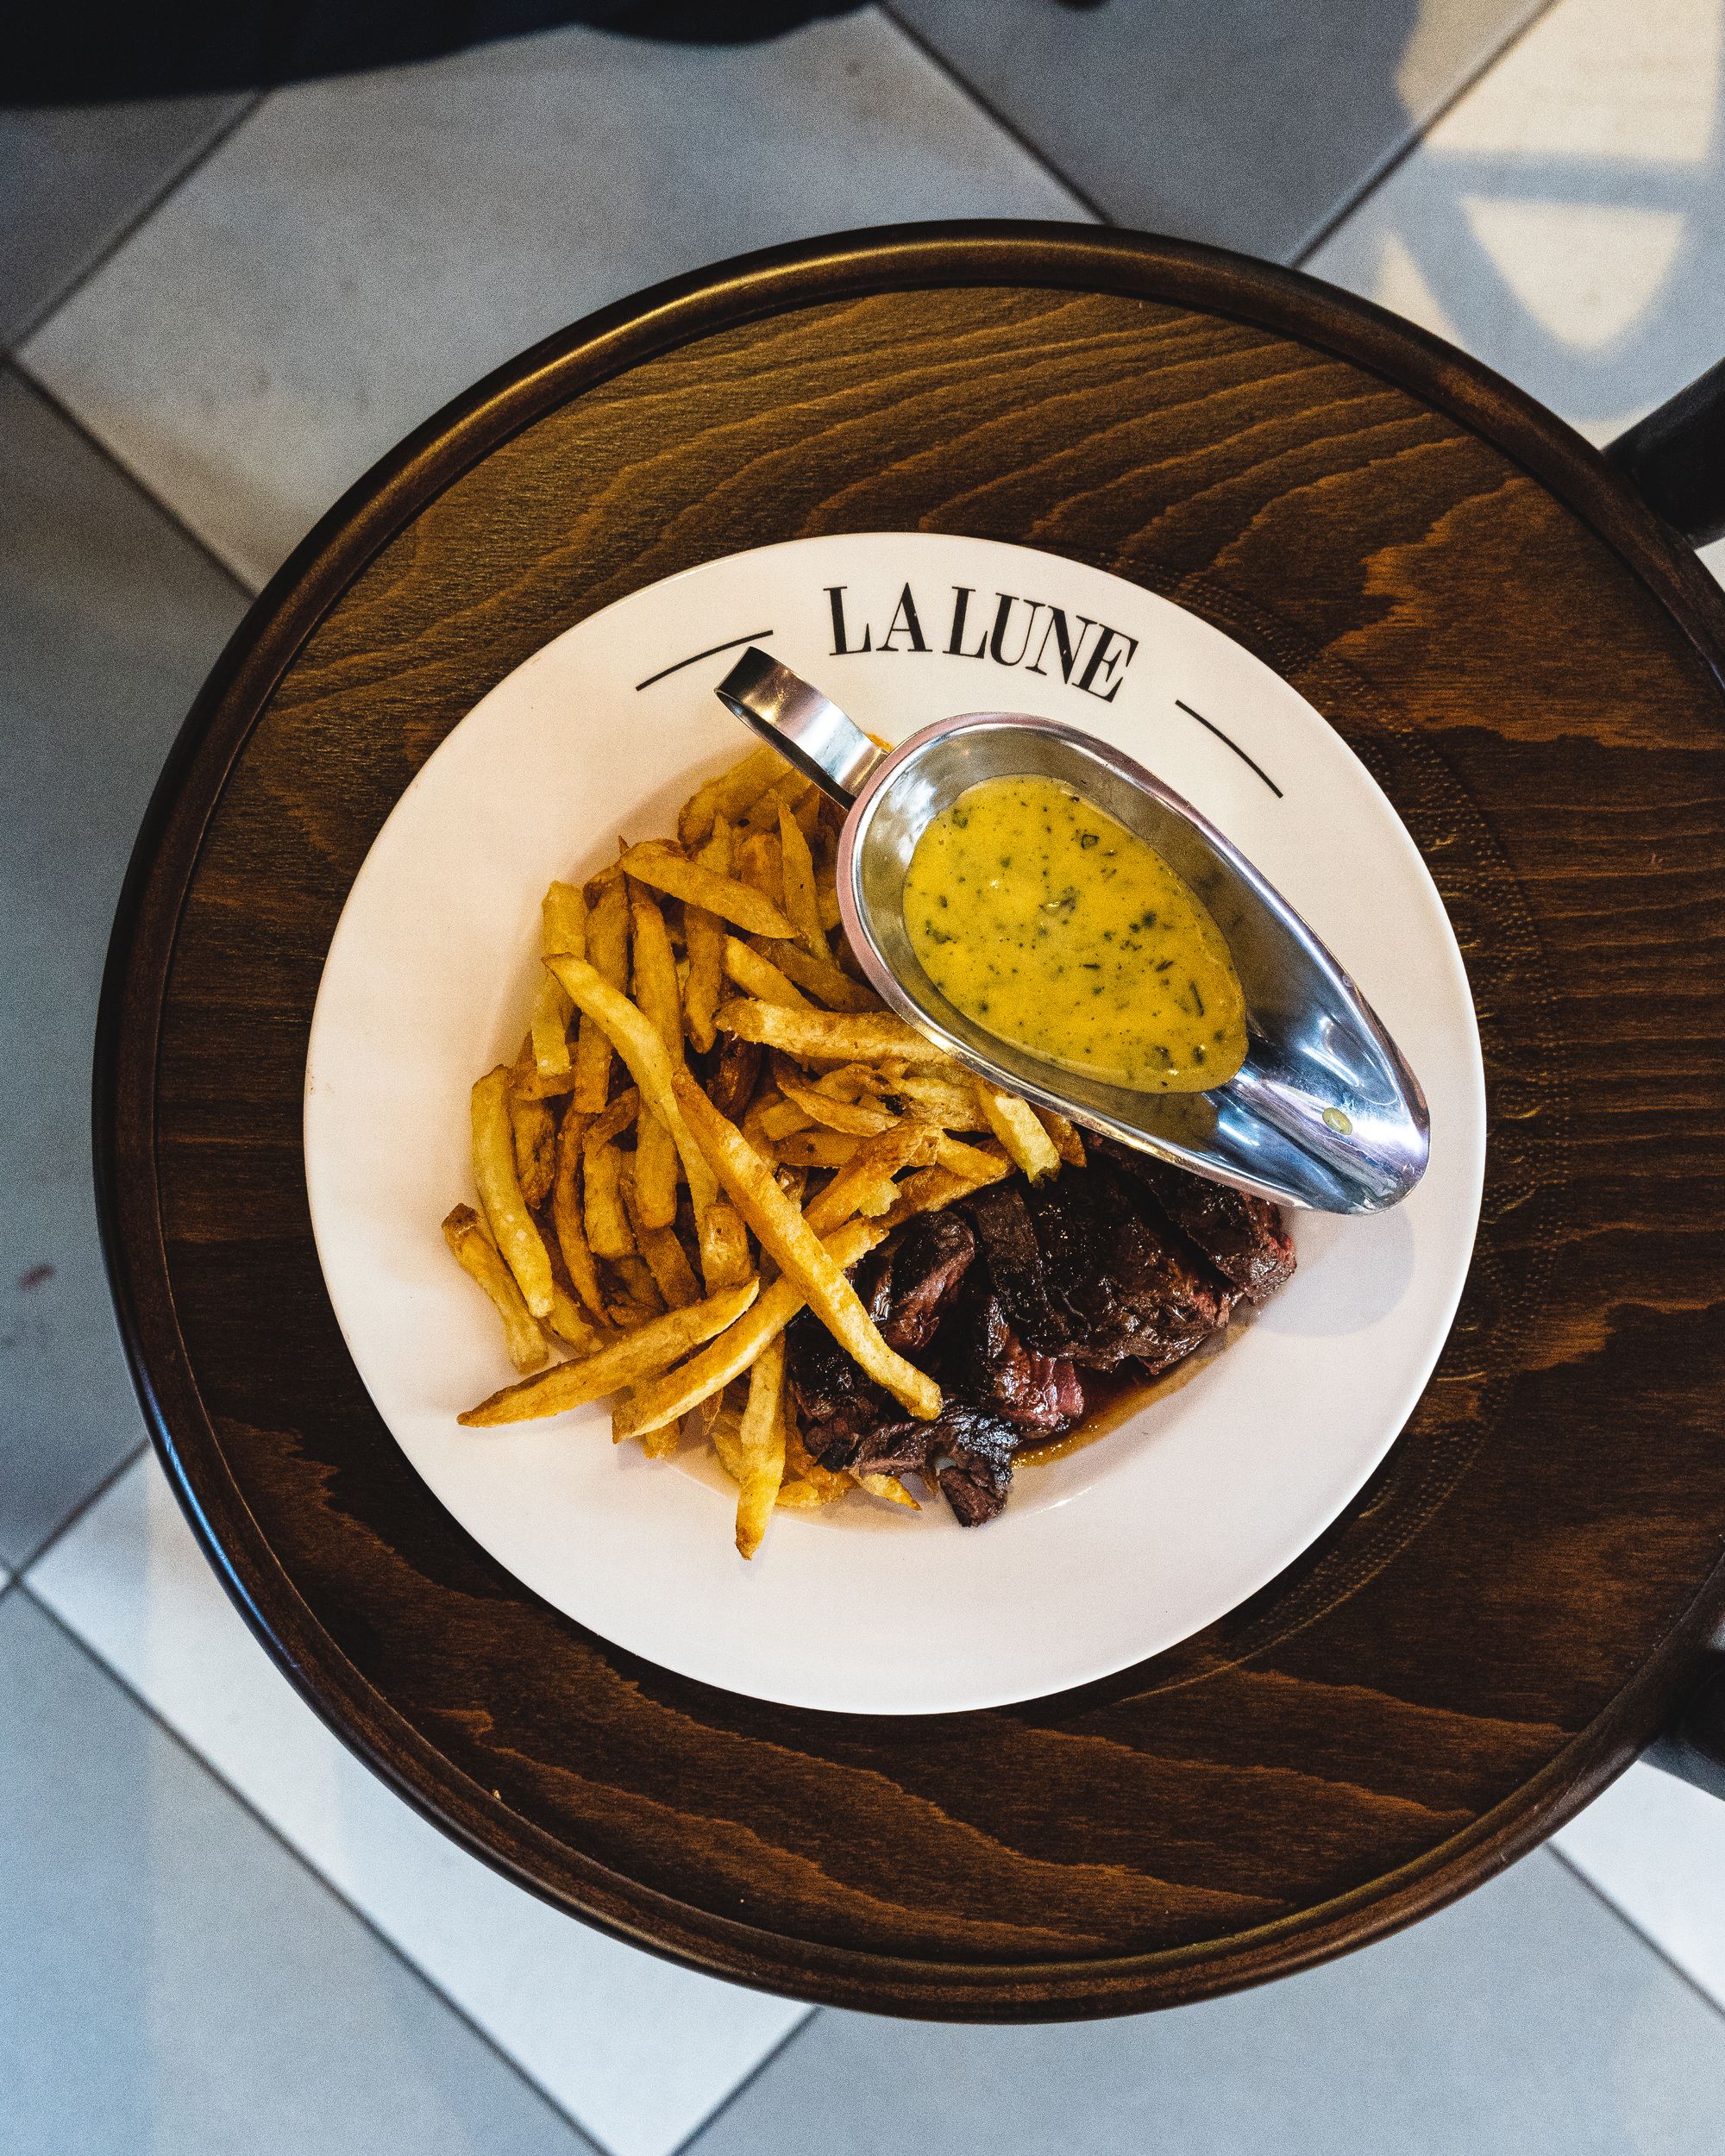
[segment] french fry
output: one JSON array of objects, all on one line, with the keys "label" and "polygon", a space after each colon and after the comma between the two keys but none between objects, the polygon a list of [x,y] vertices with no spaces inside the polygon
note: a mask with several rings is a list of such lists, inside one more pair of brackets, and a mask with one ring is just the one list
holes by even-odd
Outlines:
[{"label": "french fry", "polygon": [[785,1475],[785,1425],[782,1410],[786,1356],[782,1332],[766,1344],[751,1367],[748,1398],[738,1431],[738,1450],[742,1466],[736,1521],[736,1545],[742,1557],[750,1560],[759,1547]]},{"label": "french fry", "polygon": [[625,1156],[613,1141],[589,1134],[582,1141],[582,1152],[585,1237],[594,1257],[612,1262],[634,1255],[635,1244],[620,1194],[620,1180]]},{"label": "french fry", "polygon": [[775,832],[750,832],[742,842],[737,853],[737,873],[740,879],[760,893],[783,918],[783,884],[779,839]]},{"label": "french fry", "polygon": [[743,819],[750,830],[770,832],[777,831],[780,809],[793,811],[812,791],[813,782],[793,768],[779,778],[750,806]]},{"label": "french fry", "polygon": [[852,979],[830,961],[818,960],[804,949],[794,943],[775,946],[770,954],[771,962],[796,986],[830,1008],[860,1012],[882,1010],[881,997],[867,986]]},{"label": "french fry", "polygon": [[583,1141],[597,1144],[619,1137],[637,1122],[640,1106],[640,1096],[637,1087],[630,1087],[619,1091],[597,1114],[583,1119]]},{"label": "french fry", "polygon": [[1082,1169],[1087,1165],[1086,1151],[1077,1126],[1068,1118],[1056,1111],[1038,1106],[1033,1111],[1051,1139],[1063,1163]]},{"label": "french fry", "polygon": [[807,1510],[819,1508],[827,1500],[806,1480],[788,1480],[781,1487],[776,1501],[777,1508]]},{"label": "french fry", "polygon": [[[706,910],[750,931],[775,940],[794,937],[795,930],[780,906],[748,881],[712,872],[660,841],[629,847],[621,858],[621,865],[630,878]],[[742,849],[745,856],[755,841],[751,838]]]},{"label": "french fry", "polygon": [[979,1076],[973,1076],[972,1088],[985,1120],[1019,1169],[1032,1181],[1058,1172],[1061,1159],[1052,1141],[1028,1103],[994,1087]]},{"label": "french fry", "polygon": [[555,1118],[543,1099],[521,1084],[522,1071],[511,1072],[508,1106],[518,1178],[525,1203],[532,1210],[541,1206],[549,1194],[555,1173]]},{"label": "french fry", "polygon": [[775,962],[735,937],[727,936],[722,947],[724,973],[748,994],[787,1008],[810,1009],[810,1001]]},{"label": "french fry", "polygon": [[511,1072],[509,1066],[499,1065],[474,1085],[471,1099],[472,1157],[480,1204],[495,1244],[517,1282],[530,1315],[537,1319],[549,1316],[552,1306],[552,1275],[549,1255],[524,1197],[516,1164],[515,1144],[510,1113]]},{"label": "french fry", "polygon": [[774,1074],[784,1100],[792,1103],[825,1128],[854,1135],[874,1135],[893,1127],[900,1119],[891,1112],[877,1106],[837,1098],[825,1092],[822,1087],[802,1078],[781,1059]]},{"label": "french fry", "polygon": [[604,1335],[588,1320],[568,1288],[554,1278],[552,1313],[545,1322],[555,1335],[574,1349],[579,1357],[593,1353],[603,1344]]},{"label": "french fry", "polygon": [[827,1257],[819,1239],[774,1181],[770,1169],[734,1125],[718,1115],[685,1070],[672,1077],[678,1106],[717,1175],[763,1248],[802,1289],[810,1307],[859,1364],[913,1414],[928,1420],[938,1413],[942,1397],[938,1384],[886,1344],[844,1272]]},{"label": "french fry", "polygon": [[864,1141],[859,1135],[838,1132],[824,1127],[798,1129],[773,1142],[773,1156],[782,1164],[807,1168],[835,1168],[844,1166]]},{"label": "french fry", "polygon": [[[747,1370],[765,1345],[778,1335],[805,1305],[806,1298],[797,1282],[783,1275],[767,1286],[747,1313],[687,1362],[658,1377],[637,1386],[618,1402],[613,1416],[613,1430],[620,1437],[641,1435],[678,1420],[682,1415],[720,1394],[727,1384]],[[855,1221],[829,1236],[823,1247],[832,1263],[843,1273],[884,1238],[884,1230]]]},{"label": "french fry", "polygon": [[674,1089],[674,1069],[672,1061],[656,1029],[627,998],[601,978],[591,963],[555,956],[546,961],[579,1008],[601,1026],[635,1079],[644,1107],[650,1106],[670,1129],[683,1165],[699,1224],[718,1192],[715,1176],[687,1125]]},{"label": "french fry", "polygon": [[457,1419],[466,1427],[491,1427],[561,1413],[662,1370],[731,1325],[754,1300],[759,1290],[758,1279],[727,1288],[688,1308],[670,1312],[589,1357],[567,1363],[499,1391]]},{"label": "french fry", "polygon": [[639,1206],[638,1170],[634,1174],[625,1172],[620,1179],[621,1195],[633,1229],[637,1249],[665,1305],[671,1308],[688,1307],[701,1300],[701,1288],[674,1227],[647,1225]]},{"label": "french fry", "polygon": [[611,1270],[624,1287],[635,1310],[630,1322],[636,1324],[662,1314],[667,1307],[650,1269],[639,1255],[630,1255],[609,1261]]},{"label": "french fry", "polygon": [[1001,1180],[1011,1172],[1011,1162],[1002,1158],[990,1162],[992,1172],[979,1178],[959,1175],[936,1164],[907,1175],[898,1187],[898,1194],[890,1209],[881,1218],[881,1225],[889,1232],[920,1213],[935,1211],[992,1181]]},{"label": "french fry", "polygon": [[739,1282],[755,1269],[749,1245],[748,1230],[742,1216],[729,1201],[719,1197],[712,1203],[699,1222],[699,1237],[705,1286],[710,1290]]},{"label": "french fry", "polygon": [[[630,881],[630,899],[636,1005],[657,1031],[673,1065],[682,1061],[682,1012],[675,963],[662,909],[651,891]],[[668,1229],[676,1214],[677,1154],[672,1132],[662,1117],[650,1110],[642,1117],[637,1132],[635,1176],[641,1218],[650,1229]]]},{"label": "french fry", "polygon": [[[692,901],[685,900],[683,919],[688,970],[683,996],[685,1024],[692,1044],[703,1054],[711,1050],[716,1037],[712,1018],[723,992],[723,950],[725,931],[718,916]],[[729,874],[731,861],[731,833],[728,821],[720,817],[696,859],[700,866],[718,875]]]},{"label": "french fry", "polygon": [[853,1013],[792,1010],[750,998],[738,998],[722,1006],[714,1020],[719,1030],[781,1050],[801,1059],[825,1057],[843,1061],[880,1061],[891,1056],[912,1065],[946,1060],[938,1045],[894,1016],[884,1012]]},{"label": "french fry", "polygon": [[502,1320],[509,1357],[518,1371],[530,1372],[542,1368],[550,1353],[542,1332],[528,1310],[514,1277],[489,1237],[478,1213],[470,1206],[458,1204],[443,1220],[442,1230],[448,1245],[461,1266],[489,1297]]},{"label": "french fry", "polygon": [[[531,1028],[534,1064],[540,1079],[554,1079],[573,1073],[567,1031],[574,1008],[560,986],[549,974],[542,974],[536,991]],[[562,951],[586,956],[586,899],[579,887],[553,881],[542,903],[542,953]]]},{"label": "french fry", "polygon": [[808,1206],[804,1217],[812,1232],[825,1238],[858,1213],[869,1213],[875,1200],[894,1192],[894,1177],[905,1168],[919,1166],[932,1158],[938,1135],[925,1126],[906,1122],[860,1144],[829,1183]]},{"label": "french fry", "polygon": [[734,823],[744,815],[756,800],[785,774],[788,768],[785,759],[770,746],[762,746],[723,776],[703,786],[685,804],[678,818],[678,837],[686,846],[700,845],[709,836],[720,815]]},{"label": "french fry", "polygon": [[755,1092],[763,1051],[758,1044],[731,1037],[726,1038],[720,1052],[718,1068],[709,1087],[709,1096],[721,1113],[736,1121],[746,1112]]},{"label": "french fry", "polygon": [[896,1476],[877,1473],[859,1473],[855,1477],[857,1485],[869,1494],[900,1506],[919,1512],[921,1506]]},{"label": "french fry", "polygon": [[787,913],[811,956],[819,962],[830,962],[830,953],[820,920],[814,866],[805,832],[787,805],[781,803],[778,811],[781,878]]},{"label": "french fry", "polygon": [[[626,987],[629,972],[630,905],[623,875],[613,870],[597,880],[597,891],[586,922],[586,958],[604,982],[619,993]],[[599,1023],[583,1010],[574,1059],[574,1105],[586,1114],[604,1109],[609,1094],[612,1044]]]},{"label": "french fry", "polygon": [[918,1113],[949,1130],[975,1130],[988,1127],[968,1081],[959,1084],[935,1072],[906,1071],[893,1087],[900,1097],[910,1102]]},{"label": "french fry", "polygon": [[938,1134],[932,1158],[937,1165],[980,1183],[995,1180],[1013,1165],[1009,1156],[1003,1159],[998,1146],[974,1146],[943,1132]]},{"label": "french fry", "polygon": [[583,1118],[572,1106],[566,1112],[557,1138],[551,1206],[552,1230],[570,1281],[581,1302],[595,1319],[604,1319],[604,1304],[593,1255],[586,1237],[580,1177]]}]

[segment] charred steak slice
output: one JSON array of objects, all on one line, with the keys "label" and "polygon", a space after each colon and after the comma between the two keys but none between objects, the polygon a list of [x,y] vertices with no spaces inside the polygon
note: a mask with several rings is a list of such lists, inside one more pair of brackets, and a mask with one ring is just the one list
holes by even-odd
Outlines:
[{"label": "charred steak slice", "polygon": [[1076,1337],[1071,1313],[1054,1296],[1046,1274],[1042,1247],[1027,1204],[1026,1187],[1017,1178],[975,1192],[962,1201],[980,1239],[987,1260],[989,1277],[1009,1323],[1020,1338],[1038,1352],[1054,1356],[1068,1352]]},{"label": "charred steak slice", "polygon": [[1018,1433],[983,1409],[949,1398],[938,1417],[931,1421],[902,1423],[878,1431],[869,1448],[857,1457],[856,1471],[918,1475],[932,1489],[937,1483],[962,1526],[975,1526],[994,1519],[1003,1507],[1010,1489]]},{"label": "charred steak slice", "polygon": [[823,1465],[835,1470],[852,1465],[858,1446],[877,1430],[899,1420],[902,1412],[895,1402],[871,1381],[813,1313],[805,1308],[792,1320],[786,1335],[789,1376],[807,1451]]},{"label": "charred steak slice", "polygon": [[1026,1347],[1012,1327],[999,1297],[993,1292],[985,1265],[972,1269],[958,1293],[941,1336],[938,1375],[946,1391],[984,1408],[1026,1438],[1051,1436],[1071,1426],[1083,1413],[1083,1393],[1077,1372],[1070,1358],[1044,1356]]},{"label": "charred steak slice", "polygon": [[943,1212],[915,1216],[884,1249],[882,1263],[866,1301],[888,1344],[900,1354],[913,1356],[930,1344],[957,1294],[978,1250],[975,1234],[969,1222],[955,1213]]},{"label": "charred steak slice", "polygon": [[1044,1275],[1051,1295],[1074,1313],[1073,1359],[1078,1365],[1109,1369],[1137,1357],[1151,1375],[1180,1360],[1224,1325],[1238,1292],[1195,1251],[1189,1253],[1152,1219],[1136,1185],[1109,1163],[1094,1155],[1084,1173],[1061,1176],[1028,1194],[1028,1209],[1042,1252]]},{"label": "charred steak slice", "polygon": [[1255,1303],[1264,1301],[1289,1278],[1296,1267],[1293,1246],[1277,1207],[1269,1201],[1199,1176],[1107,1139],[1097,1139],[1095,1145],[1149,1190],[1173,1225],[1202,1252],[1223,1275]]}]

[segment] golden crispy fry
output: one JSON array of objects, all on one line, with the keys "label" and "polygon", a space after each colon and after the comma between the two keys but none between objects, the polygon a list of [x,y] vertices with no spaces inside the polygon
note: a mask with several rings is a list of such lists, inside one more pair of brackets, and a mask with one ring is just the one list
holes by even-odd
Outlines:
[{"label": "golden crispy fry", "polygon": [[752,999],[736,999],[722,1006],[715,1018],[719,1030],[778,1049],[800,1058],[824,1057],[844,1061],[877,1061],[894,1056],[912,1064],[944,1059],[938,1046],[896,1017],[887,1013],[848,1013],[792,1010]]},{"label": "golden crispy fry", "polygon": [[668,1054],[676,1061],[682,1058],[682,1009],[675,961],[662,910],[652,891],[631,881],[630,886],[633,946],[634,999],[638,1007],[657,1030]]},{"label": "golden crispy fry", "polygon": [[778,1188],[767,1163],[748,1144],[738,1130],[716,1112],[687,1072],[680,1071],[673,1078],[678,1105],[713,1169],[764,1250],[800,1286],[811,1307],[865,1371],[916,1415],[930,1419],[939,1413],[942,1394],[934,1382],[886,1344],[843,1271],[834,1265],[799,1212]]},{"label": "golden crispy fry", "polygon": [[509,1356],[517,1369],[525,1372],[539,1369],[548,1359],[549,1349],[541,1330],[529,1312],[514,1278],[490,1238],[478,1213],[471,1206],[459,1205],[443,1219],[442,1231],[448,1247],[467,1272],[488,1295],[503,1322]]},{"label": "golden crispy fry", "polygon": [[[536,992],[531,1029],[534,1064],[542,1080],[570,1075],[573,1069],[567,1032],[574,1007],[552,975],[543,974]],[[586,906],[584,894],[578,887],[554,881],[542,903],[542,953],[565,952],[585,956]]]},{"label": "golden crispy fry", "polygon": [[741,879],[762,893],[783,917],[783,882],[779,840],[775,830],[768,833],[751,832],[743,841],[737,854],[737,873]]},{"label": "golden crispy fry", "polygon": [[511,1075],[508,1106],[518,1178],[525,1203],[533,1210],[542,1206],[549,1194],[555,1173],[555,1119],[544,1100],[521,1082],[526,1074],[519,1066]]},{"label": "golden crispy fry", "polygon": [[754,1105],[743,1124],[744,1134],[758,1150],[775,1145],[793,1133],[810,1129],[813,1119],[801,1108],[781,1097]]},{"label": "golden crispy fry", "polygon": [[1058,1171],[1061,1159],[1051,1139],[1026,1101],[997,1088],[981,1077],[973,1077],[972,1089],[987,1123],[1020,1170],[1032,1181]]},{"label": "golden crispy fry", "polygon": [[864,1141],[860,1136],[836,1131],[822,1127],[798,1129],[773,1142],[773,1157],[785,1165],[809,1168],[836,1168],[844,1165]]},{"label": "golden crispy fry", "polygon": [[925,1127],[906,1122],[858,1145],[825,1188],[807,1206],[805,1218],[812,1232],[824,1238],[856,1213],[869,1213],[878,1199],[890,1199],[894,1189],[894,1178],[904,1169],[920,1165],[933,1158],[938,1134]]},{"label": "golden crispy fry", "polygon": [[959,1175],[938,1165],[911,1173],[898,1187],[898,1196],[889,1210],[881,1218],[881,1225],[890,1232],[918,1213],[942,1209],[955,1200],[1007,1175],[1012,1170],[1010,1162],[1004,1158],[989,1157],[991,1172],[980,1177]]},{"label": "golden crispy fry", "polygon": [[604,1304],[594,1257],[586,1237],[580,1178],[583,1119],[572,1106],[565,1113],[555,1146],[555,1170],[551,1197],[552,1226],[557,1246],[576,1294],[595,1319],[603,1319]]},{"label": "golden crispy fry", "polygon": [[650,1109],[643,1112],[637,1130],[636,1175],[643,1216],[654,1226],[666,1230],[676,1216],[678,1156],[673,1133],[661,1118]]},{"label": "golden crispy fry", "polygon": [[[630,916],[628,892],[623,877],[613,869],[589,887],[590,894],[596,890],[586,924],[586,957],[602,981],[620,993],[628,981]],[[574,1105],[586,1113],[595,1113],[605,1107],[609,1092],[612,1044],[601,1025],[584,1010],[575,1051]]]},{"label": "golden crispy fry", "polygon": [[739,1427],[737,1442],[741,1467],[736,1525],[736,1546],[744,1559],[751,1559],[760,1545],[783,1480],[785,1466],[785,1426],[782,1407],[786,1357],[783,1337],[781,1333],[764,1346],[751,1368],[747,1402]]},{"label": "golden crispy fry", "polygon": [[856,1135],[874,1135],[894,1126],[900,1118],[879,1106],[834,1097],[819,1086],[802,1078],[781,1058],[775,1066],[775,1077],[782,1097],[827,1129]]},{"label": "golden crispy fry", "polygon": [[778,818],[781,808],[793,811],[813,789],[813,782],[793,768],[787,771],[751,805],[743,819],[750,830],[774,832],[779,829]]},{"label": "golden crispy fry", "polygon": [[820,919],[823,928],[830,931],[838,929],[842,918],[835,881],[830,873],[818,879],[817,890]]},{"label": "golden crispy fry", "polygon": [[781,1485],[776,1501],[777,1507],[787,1509],[817,1509],[829,1501],[806,1481],[794,1479]]},{"label": "golden crispy fry", "polygon": [[725,1199],[715,1199],[699,1220],[699,1235],[704,1282],[709,1291],[742,1282],[754,1271],[746,1224],[735,1207]]},{"label": "golden crispy fry", "polygon": [[1077,1127],[1071,1120],[1057,1112],[1038,1106],[1033,1111],[1047,1133],[1063,1164],[1081,1168],[1087,1165],[1086,1151]]},{"label": "golden crispy fry", "polygon": [[811,1008],[808,1000],[775,962],[735,937],[726,937],[723,948],[723,968],[729,978],[750,995],[787,1008]]},{"label": "golden crispy fry", "polygon": [[595,1257],[612,1262],[634,1255],[635,1244],[621,1197],[621,1177],[626,1157],[613,1142],[587,1135],[582,1144],[584,1211],[584,1226],[589,1249]]},{"label": "golden crispy fry", "polygon": [[880,1011],[885,1006],[872,989],[849,976],[830,961],[819,960],[797,944],[780,944],[767,956],[783,975],[821,1003],[833,1009],[854,1012]]},{"label": "golden crispy fry", "polygon": [[[768,1286],[747,1313],[686,1363],[649,1382],[637,1385],[614,1409],[614,1429],[622,1436],[638,1435],[675,1421],[685,1413],[721,1393],[724,1386],[750,1368],[761,1351],[804,1307],[806,1298],[796,1281],[783,1275]],[[827,1257],[842,1273],[883,1239],[884,1231],[863,1223],[851,1223],[829,1236],[824,1246]]]},{"label": "golden crispy fry", "polygon": [[674,1228],[648,1225],[641,1213],[637,1175],[625,1172],[620,1181],[621,1196],[633,1227],[637,1245],[662,1299],[668,1308],[687,1307],[701,1300],[701,1288]]},{"label": "golden crispy fry", "polygon": [[635,1306],[632,1320],[636,1324],[661,1314],[667,1307],[651,1269],[639,1255],[630,1255],[609,1261],[610,1269],[625,1290],[630,1303]]},{"label": "golden crispy fry", "polygon": [[763,1052],[758,1044],[727,1037],[719,1053],[718,1065],[708,1087],[709,1096],[720,1112],[734,1121],[744,1113],[754,1096]]},{"label": "golden crispy fry", "polygon": [[568,1288],[554,1278],[552,1313],[546,1322],[552,1332],[582,1356],[593,1352],[603,1344],[607,1335],[589,1321]]},{"label": "golden crispy fry", "polygon": [[[691,1041],[702,1054],[712,1048],[716,1036],[712,1017],[723,993],[723,949],[725,930],[717,915],[691,901],[684,900],[683,923],[688,968],[683,996],[685,1024]],[[729,875],[731,862],[731,835],[729,823],[721,817],[696,858],[699,866],[715,874]]]},{"label": "golden crispy fry", "polygon": [[698,1305],[664,1314],[588,1357],[567,1363],[524,1382],[500,1390],[458,1419],[464,1426],[486,1427],[537,1419],[565,1412],[661,1370],[732,1323],[755,1300],[760,1284],[755,1280],[723,1290]]},{"label": "golden crispy fry", "polygon": [[498,1248],[517,1281],[530,1313],[536,1319],[549,1316],[552,1305],[552,1276],[549,1258],[523,1194],[517,1169],[510,1111],[511,1071],[501,1064],[475,1083],[471,1098],[473,1166],[481,1207]]},{"label": "golden crispy fry", "polygon": [[762,746],[721,777],[703,786],[684,805],[678,818],[678,837],[687,846],[700,845],[709,836],[720,815],[734,823],[789,769],[785,759],[770,746]]},{"label": "golden crispy fry", "polygon": [[998,1179],[1000,1174],[1013,1165],[1008,1154],[1003,1160],[1001,1149],[994,1144],[977,1147],[943,1133],[938,1133],[932,1156],[936,1165],[982,1184]]},{"label": "golden crispy fry", "polygon": [[546,961],[585,1016],[592,1016],[603,1028],[637,1082],[643,1108],[650,1106],[671,1131],[685,1170],[698,1223],[702,1221],[718,1191],[713,1173],[687,1126],[674,1091],[675,1067],[656,1029],[626,997],[601,979],[593,966],[576,960],[555,957]]},{"label": "golden crispy fry", "polygon": [[[630,848],[622,857],[622,865],[630,878],[705,909],[750,931],[774,939],[790,938],[796,931],[781,907],[759,888],[734,876],[718,874],[662,843],[649,843]],[[742,850],[746,857],[752,838]]]},{"label": "golden crispy fry", "polygon": [[854,1476],[857,1485],[869,1494],[900,1506],[919,1511],[920,1505],[897,1477],[885,1474],[861,1473]]},{"label": "golden crispy fry", "polygon": [[814,866],[805,833],[788,807],[781,804],[778,813],[781,873],[786,911],[804,945],[816,960],[830,963],[830,953],[820,921]]},{"label": "golden crispy fry", "polygon": [[934,1072],[906,1071],[895,1083],[893,1091],[911,1104],[915,1112],[948,1130],[976,1130],[988,1127],[966,1076],[963,1083],[956,1084],[944,1076]]},{"label": "golden crispy fry", "polygon": [[597,1144],[619,1137],[637,1121],[640,1106],[639,1088],[630,1087],[618,1092],[599,1113],[583,1119],[583,1141]]}]

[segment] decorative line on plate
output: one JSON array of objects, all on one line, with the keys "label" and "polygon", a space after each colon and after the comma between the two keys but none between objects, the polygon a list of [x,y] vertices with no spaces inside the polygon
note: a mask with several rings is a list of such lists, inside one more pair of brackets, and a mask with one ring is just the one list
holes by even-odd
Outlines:
[{"label": "decorative line on plate", "polygon": [[775,633],[770,629],[738,636],[691,655],[664,668],[636,685],[636,693],[701,660],[712,656],[739,646],[763,642]]},{"label": "decorative line on plate", "polygon": [[1283,798],[1283,791],[1260,766],[1224,731],[1181,699],[1174,699],[1176,706],[1193,718],[1226,746],[1259,777],[1278,799]]}]

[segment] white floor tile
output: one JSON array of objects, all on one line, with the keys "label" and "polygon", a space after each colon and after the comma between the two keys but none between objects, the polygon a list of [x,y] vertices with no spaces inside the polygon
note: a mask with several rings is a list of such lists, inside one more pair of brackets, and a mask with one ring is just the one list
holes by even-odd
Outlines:
[{"label": "white floor tile", "polygon": [[1725,354],[1725,0],[1559,0],[1309,261],[1314,273],[1375,299],[1462,344],[1602,442]]},{"label": "white floor tile", "polygon": [[1725,1802],[1643,1763],[1634,1766],[1554,1839],[1559,1852],[1721,2006],[1725,2009]]},{"label": "white floor tile", "polygon": [[803,2016],[806,2009],[681,1971],[605,1938],[532,1899],[448,1842],[359,1764],[299,1700],[253,1640],[200,1554],[153,1458],[140,1461],[31,1569],[29,1587],[590,2134],[619,2156],[667,2156]]},{"label": "white floor tile", "polygon": [[754,47],[692,47],[642,42],[574,27],[424,66],[298,85],[271,97],[25,345],[27,366],[243,577],[260,582],[335,496],[413,425],[484,373],[553,329],[655,280],[750,248],[869,223],[953,216],[1074,216],[1073,199],[889,22],[872,9]]}]

